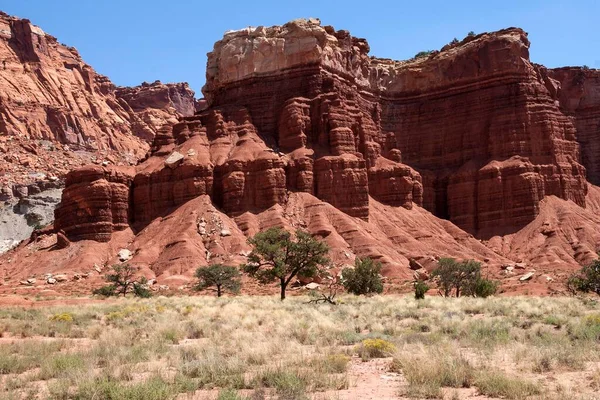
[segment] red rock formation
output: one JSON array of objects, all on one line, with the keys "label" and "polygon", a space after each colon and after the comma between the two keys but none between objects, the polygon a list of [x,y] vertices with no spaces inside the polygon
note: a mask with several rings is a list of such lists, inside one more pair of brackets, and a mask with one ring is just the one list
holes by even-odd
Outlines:
[{"label": "red rock formation", "polygon": [[[539,202],[545,195],[555,195],[584,206],[587,188],[584,170],[578,162],[579,152],[573,124],[556,106],[557,89],[545,70],[528,62],[528,39],[521,29],[511,29],[466,39],[457,45],[450,45],[426,58],[400,62],[369,58],[367,42],[313,21],[294,21],[281,27],[248,29],[226,34],[209,56],[205,96],[213,106],[236,104],[246,107],[254,120],[258,131],[267,143],[277,143],[281,151],[288,152],[305,147],[314,150],[315,168],[312,177],[316,195],[353,215],[365,218],[368,201],[360,167],[334,161],[329,157],[352,154],[365,160],[370,194],[392,205],[425,204],[433,213],[450,219],[464,229],[485,236],[518,229],[537,216]],[[308,171],[306,158],[301,165],[293,156],[288,171],[292,181],[287,187],[308,191],[297,179],[299,166]],[[420,174],[402,164],[391,166],[401,161],[427,176],[424,186]],[[335,175],[344,195],[331,187]],[[514,169],[515,156],[523,157],[521,167]]]},{"label": "red rock formation", "polygon": [[66,185],[61,202],[55,212],[55,230],[58,232],[62,231],[69,239],[82,240],[94,240],[102,242],[110,241],[113,231],[123,230],[129,227],[130,219],[130,188],[133,178],[134,172],[133,168],[121,167],[109,167],[89,166],[69,173],[66,178]]},{"label": "red rock formation", "polygon": [[178,122],[178,118],[182,116],[189,116],[195,114],[195,104],[194,93],[189,87],[187,83],[163,84],[158,80],[151,84],[145,83],[136,87],[118,87],[114,92],[120,103],[130,114],[131,131],[136,136],[151,142],[158,130],[166,124],[172,125]]},{"label": "red rock formation", "polygon": [[[369,194],[383,203],[410,208],[422,204],[466,230],[486,237],[515,231],[535,218],[539,211],[539,201],[551,194],[584,206],[587,186],[572,122],[556,107],[557,86],[545,69],[528,62],[528,41],[522,29],[511,29],[467,39],[424,58],[402,62],[369,58],[367,42],[313,21],[297,20],[280,27],[247,29],[226,34],[208,57],[207,82],[204,90],[208,105],[204,110],[156,136],[151,157],[139,166],[133,187],[133,221],[142,224],[198,195],[207,194],[227,213],[236,214],[264,209],[286,201],[286,189],[311,193],[352,216],[368,219]],[[145,85],[133,105],[138,108],[153,102],[159,86]],[[164,159],[173,154],[181,154],[182,163],[174,168],[167,166]]]}]

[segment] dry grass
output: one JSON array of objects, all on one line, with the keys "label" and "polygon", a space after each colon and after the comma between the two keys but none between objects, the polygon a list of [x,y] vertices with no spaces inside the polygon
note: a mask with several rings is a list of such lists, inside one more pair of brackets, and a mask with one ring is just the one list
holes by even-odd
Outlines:
[{"label": "dry grass", "polygon": [[[418,302],[411,297],[342,297],[340,305],[307,305],[305,297],[291,297],[283,303],[273,297],[241,297],[227,298],[199,297],[157,298],[146,300],[120,299],[113,303],[43,308],[28,310],[13,308],[0,310],[0,399],[170,399],[178,396],[213,399],[261,399],[346,398],[360,382],[356,380],[353,370],[382,358],[391,373],[398,373],[397,398],[461,398],[466,392],[492,398],[525,399],[593,398],[600,387],[600,317],[597,303],[569,298],[528,298],[448,299],[433,297]],[[373,370],[377,378],[383,372]]]}]

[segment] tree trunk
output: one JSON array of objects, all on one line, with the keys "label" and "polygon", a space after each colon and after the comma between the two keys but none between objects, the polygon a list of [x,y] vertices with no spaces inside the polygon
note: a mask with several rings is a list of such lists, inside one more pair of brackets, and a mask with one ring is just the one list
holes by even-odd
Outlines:
[{"label": "tree trunk", "polygon": [[287,284],[284,279],[281,279],[280,284],[281,288],[281,292],[280,297],[281,301],[285,300],[285,292]]},{"label": "tree trunk", "polygon": [[222,293],[221,290],[221,286],[219,285],[217,285],[217,296],[220,297],[221,297]]}]

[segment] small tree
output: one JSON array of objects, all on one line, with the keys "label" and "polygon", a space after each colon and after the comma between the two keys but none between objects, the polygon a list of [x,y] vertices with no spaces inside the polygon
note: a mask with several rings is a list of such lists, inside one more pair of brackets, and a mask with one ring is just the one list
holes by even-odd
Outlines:
[{"label": "small tree", "polygon": [[422,281],[417,281],[414,283],[415,299],[420,300],[425,298],[425,293],[429,290],[429,286],[425,283]]},{"label": "small tree", "polygon": [[329,262],[327,256],[329,249],[327,244],[314,238],[308,232],[297,230],[294,237],[288,232],[280,228],[271,228],[256,235],[248,241],[254,247],[248,258],[248,262],[243,269],[252,276],[256,277],[261,283],[267,283],[278,280],[280,285],[280,294],[281,300],[285,300],[286,288],[295,276],[313,277],[319,274]]},{"label": "small tree", "polygon": [[138,272],[139,268],[132,266],[127,263],[123,264],[116,264],[112,266],[112,273],[105,275],[105,279],[109,284],[93,291],[94,294],[105,296],[117,296],[122,294],[124,296],[129,292],[133,292],[135,296],[142,297],[151,297],[151,292],[146,287],[147,281],[145,277],[141,277],[139,281],[135,280],[134,276]]},{"label": "small tree", "polygon": [[497,281],[492,280],[479,277],[476,281],[474,285],[472,293],[468,293],[475,297],[486,298],[496,293],[499,285]]},{"label": "small tree", "polygon": [[600,259],[595,259],[592,263],[585,266],[579,271],[570,276],[566,284],[568,290],[574,294],[578,292],[588,293],[592,292],[600,296]]},{"label": "small tree", "polygon": [[214,264],[204,267],[200,267],[196,270],[195,275],[198,280],[194,290],[202,290],[214,287],[218,297],[221,297],[224,290],[234,293],[239,293],[241,285],[240,279],[240,273],[236,267],[230,266],[226,266],[222,264]]},{"label": "small tree", "polygon": [[342,270],[343,284],[347,291],[356,295],[365,295],[383,292],[383,283],[380,275],[381,267],[382,267],[380,262],[374,262],[370,257],[362,258],[357,257],[355,261],[355,268],[346,268]]},{"label": "small tree", "polygon": [[496,292],[498,284],[495,282],[481,277],[481,264],[473,260],[468,260],[459,262],[451,258],[441,258],[438,263],[438,267],[433,272],[431,276],[437,280],[439,287],[439,292],[445,297],[450,297],[453,291],[458,298],[461,294],[469,296],[480,297],[488,297]]},{"label": "small tree", "polygon": [[472,37],[476,35],[477,34],[473,31],[469,31],[467,35],[467,37]]}]

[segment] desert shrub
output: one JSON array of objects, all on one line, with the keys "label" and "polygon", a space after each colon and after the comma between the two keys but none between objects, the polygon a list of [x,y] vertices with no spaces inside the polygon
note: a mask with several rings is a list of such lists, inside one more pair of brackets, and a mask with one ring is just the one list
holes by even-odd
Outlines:
[{"label": "desert shrub", "polygon": [[46,380],[54,378],[60,378],[68,376],[68,375],[84,368],[85,362],[81,355],[77,354],[57,354],[45,359],[42,364],[37,378],[41,380]]},{"label": "desert shrub", "polygon": [[459,355],[446,351],[431,351],[426,354],[420,355],[410,355],[398,356],[393,359],[391,366],[392,372],[402,372],[409,384],[406,394],[411,397],[423,398],[438,398],[442,387],[466,388],[471,387],[475,378],[475,369],[466,359]]},{"label": "desert shrub", "polygon": [[477,34],[473,31],[469,31],[467,35],[467,37],[472,37],[476,35]]},{"label": "desert shrub", "polygon": [[584,319],[584,321],[587,326],[600,327],[600,314],[589,314],[591,315],[587,315]]},{"label": "desert shrub", "polygon": [[532,396],[541,394],[541,389],[539,385],[533,382],[521,379],[522,378],[508,376],[504,372],[497,370],[487,370],[479,373],[475,381],[475,383],[481,394],[492,397],[498,397],[517,400],[528,398]]},{"label": "desert shrub", "polygon": [[420,299],[424,299],[425,297],[426,292],[429,290],[429,286],[425,283],[422,281],[416,281],[414,285],[415,299],[420,300]]},{"label": "desert shrub", "polygon": [[280,399],[290,400],[299,399],[307,399],[306,391],[308,390],[306,381],[294,370],[277,369],[275,370],[266,370],[261,373],[258,379],[259,384],[268,388],[274,388]]},{"label": "desert shrub", "polygon": [[339,353],[331,354],[324,357],[316,358],[310,361],[310,366],[316,370],[326,373],[342,373],[346,371],[351,358],[345,354]]},{"label": "desert shrub", "polygon": [[134,282],[133,287],[133,292],[134,296],[142,298],[148,298],[152,297],[152,293],[149,289],[147,285],[147,278],[146,278],[142,276],[138,282]]},{"label": "desert shrub", "polygon": [[396,346],[392,343],[383,339],[377,338],[372,339],[364,339],[356,348],[356,350],[361,359],[366,360],[374,358],[381,358],[388,357],[393,354],[396,350]]},{"label": "desert shrub", "polygon": [[414,57],[416,59],[420,58],[427,57],[433,53],[433,50],[428,50],[426,51],[421,51],[417,53]]},{"label": "desert shrub", "polygon": [[167,341],[168,342],[174,344],[178,344],[180,340],[181,336],[181,332],[178,329],[171,327],[165,329],[161,331],[161,337]]},{"label": "desert shrub", "polygon": [[245,366],[237,358],[225,357],[215,351],[209,351],[207,350],[196,356],[184,362],[180,368],[180,371],[183,376],[196,379],[198,386],[201,388],[229,387],[230,388],[242,389],[246,387],[245,380],[243,375]]},{"label": "desert shrub", "polygon": [[206,267],[201,267],[196,270],[195,275],[198,280],[194,290],[205,290],[213,287],[217,294],[217,297],[221,297],[223,291],[226,290],[233,293],[238,293],[241,285],[240,279],[240,274],[237,268],[232,266],[228,266],[221,264],[213,264]]},{"label": "desert shrub", "polygon": [[219,391],[217,398],[217,400],[244,400],[247,398],[240,395],[239,395],[237,391],[233,389],[224,389]]},{"label": "desert shrub", "polygon": [[116,292],[116,286],[112,285],[106,285],[99,288],[93,290],[93,295],[98,295],[103,297],[107,297],[114,296]]},{"label": "desert shrub", "polygon": [[380,262],[375,262],[369,258],[362,258],[356,257],[354,268],[344,268],[342,271],[342,283],[345,289],[350,293],[357,295],[366,295],[383,292],[383,283],[380,274],[382,266]]},{"label": "desert shrub", "polygon": [[111,377],[103,376],[98,376],[93,379],[87,380],[79,384],[74,398],[81,400],[104,399],[143,400],[163,400],[172,399],[177,393],[178,386],[165,381],[161,376],[155,376],[143,381],[132,384],[124,384]]},{"label": "desert shrub", "polygon": [[61,322],[73,322],[73,315],[70,313],[59,313],[52,315],[49,319],[50,321]]},{"label": "desert shrub", "polygon": [[481,263],[471,260],[459,262],[451,258],[441,258],[438,263],[438,267],[433,271],[432,276],[437,282],[439,287],[439,292],[445,297],[451,296],[453,292],[457,298],[462,295],[478,297],[487,297],[496,293],[498,286],[497,282],[487,279],[481,277]]},{"label": "desert shrub", "polygon": [[574,294],[580,292],[587,293],[591,292],[600,296],[600,258],[581,268],[581,270],[570,276],[566,283],[567,290]]}]

